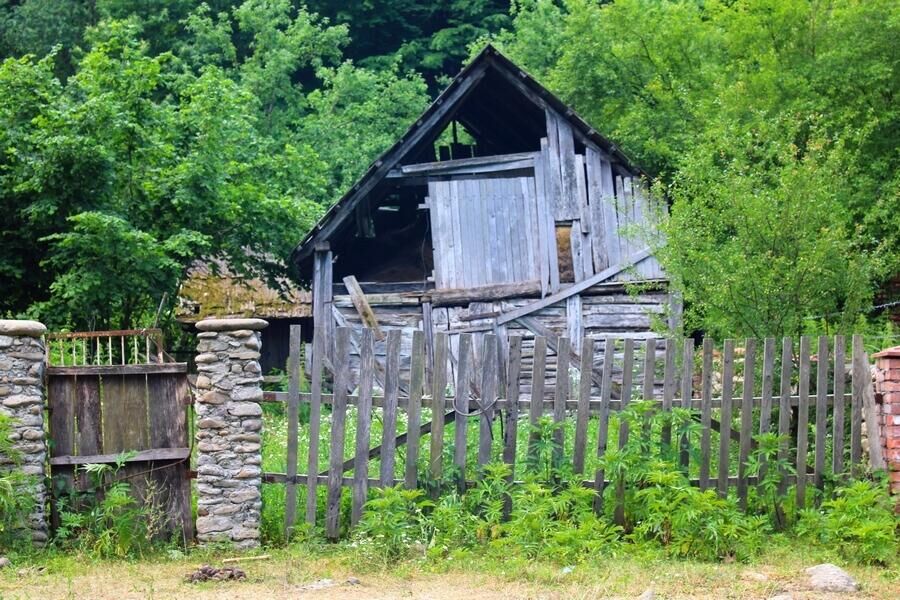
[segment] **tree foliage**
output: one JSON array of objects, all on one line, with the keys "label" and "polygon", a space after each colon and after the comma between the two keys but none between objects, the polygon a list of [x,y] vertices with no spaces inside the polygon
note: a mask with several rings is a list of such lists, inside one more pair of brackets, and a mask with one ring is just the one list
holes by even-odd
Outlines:
[{"label": "tree foliage", "polygon": [[667,270],[688,301],[688,325],[723,335],[795,333],[815,323],[808,317],[829,315],[828,320],[846,328],[867,305],[876,284],[900,270],[900,158],[895,149],[900,126],[898,107],[900,14],[889,0],[822,2],[815,0],[619,0],[602,4],[586,0],[523,0],[517,2],[513,27],[496,40],[619,145],[657,180],[657,190],[672,203],[665,250],[660,251]]}]

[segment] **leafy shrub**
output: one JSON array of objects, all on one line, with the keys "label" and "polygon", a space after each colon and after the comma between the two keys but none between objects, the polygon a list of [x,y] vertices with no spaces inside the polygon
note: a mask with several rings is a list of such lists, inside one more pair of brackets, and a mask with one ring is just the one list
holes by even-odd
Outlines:
[{"label": "leafy shrub", "polygon": [[156,491],[152,485],[148,485],[144,493],[144,506],[139,505],[132,495],[131,485],[126,481],[117,478],[123,466],[134,453],[124,453],[118,456],[115,464],[86,464],[82,471],[88,475],[89,487],[83,491],[69,493],[61,498],[60,511],[60,525],[57,529],[55,540],[60,546],[74,548],[96,557],[121,557],[140,556],[149,549],[161,530],[164,515],[155,502]]},{"label": "leafy shrub", "polygon": [[837,488],[833,499],[823,501],[819,509],[806,509],[801,511],[797,529],[799,535],[835,549],[843,558],[866,564],[886,564],[900,554],[900,543],[896,534],[900,521],[893,511],[893,503],[885,485],[864,480],[859,480]]},{"label": "leafy shrub", "polygon": [[411,490],[402,489],[401,485],[374,490],[375,497],[366,503],[364,515],[358,526],[359,538],[363,545],[373,550],[375,555],[386,563],[405,556],[410,546],[416,543],[425,544],[430,534],[431,525],[425,517],[423,511],[434,505],[425,498],[423,491],[417,489]]}]

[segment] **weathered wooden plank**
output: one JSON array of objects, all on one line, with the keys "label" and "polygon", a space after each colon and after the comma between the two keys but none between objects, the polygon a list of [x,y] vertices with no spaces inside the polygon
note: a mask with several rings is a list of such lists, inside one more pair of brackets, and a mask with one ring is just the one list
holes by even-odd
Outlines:
[{"label": "weathered wooden plank", "polygon": [[570,390],[569,368],[570,360],[570,342],[568,337],[559,337],[557,341],[557,373],[554,394],[553,422],[556,426],[553,435],[554,444],[553,455],[553,463],[558,469],[562,464],[564,445],[564,423],[566,415],[566,405],[568,401]]},{"label": "weathered wooden plank", "polygon": [[[188,458],[190,454],[190,448],[184,447],[182,448],[160,448],[137,451],[132,455],[125,458],[124,463],[178,460]],[[122,460],[122,453],[116,453],[107,454],[81,455],[63,455],[52,457],[49,462],[53,466],[92,464],[112,464]]]},{"label": "weathered wooden plank", "polygon": [[[536,161],[536,187],[538,195],[538,217],[541,221],[543,246],[547,253],[547,260],[549,271],[548,291],[553,294],[559,290],[559,268],[554,217],[553,215],[555,198],[558,196],[558,192],[554,193],[552,177],[553,166],[550,161],[550,152],[547,138],[541,138],[542,155],[540,161]],[[537,167],[541,167],[542,173],[538,176]]]},{"label": "weathered wooden plank", "polygon": [[704,336],[702,344],[701,405],[701,424],[699,478],[699,485],[701,490],[706,490],[709,486],[711,450],[711,429],[713,360],[713,339]]},{"label": "weathered wooden plank", "polygon": [[[288,380],[289,380],[287,409],[287,441],[286,472],[292,478],[297,474],[298,460],[299,411],[300,365],[301,326],[291,324],[289,334]],[[286,484],[285,501],[285,539],[290,540],[296,518],[297,500],[296,484],[292,480]]]},{"label": "weathered wooden plank", "polygon": [[[603,366],[601,391],[601,406],[598,425],[597,457],[601,459],[605,456],[608,442],[609,410],[612,388],[612,371],[614,360],[615,339],[606,336],[603,351]],[[602,514],[603,506],[603,495],[605,487],[605,472],[601,469],[597,469],[595,476],[595,488],[597,492],[594,504],[595,513]]]},{"label": "weathered wooden plank", "polygon": [[[798,475],[806,473],[807,468],[808,448],[809,385],[810,371],[810,336],[802,336],[800,344],[799,389],[799,403],[797,415],[797,434],[796,471]],[[802,477],[798,480],[796,487],[796,505],[798,509],[805,507],[806,478]]]},{"label": "weathered wooden plank", "polygon": [[560,145],[559,138],[559,120],[555,118],[553,112],[549,109],[545,111],[546,117],[546,127],[548,144],[544,155],[548,170],[548,198],[551,202],[552,216],[553,220],[567,220],[572,218],[567,213],[566,199],[564,195],[561,167]]},{"label": "weathered wooden plank", "polygon": [[575,219],[579,214],[579,208],[577,197],[576,162],[572,129],[567,120],[556,114],[557,130],[559,141],[559,156],[561,181],[560,192],[561,196],[559,204],[565,212],[556,215],[556,220],[565,220]]},{"label": "weathered wooden plank", "polygon": [[[405,165],[399,167],[400,175],[447,175],[459,171],[468,173],[467,169],[471,167],[493,167],[500,171],[523,168],[518,165],[524,162],[531,164],[535,156],[534,152],[515,153],[467,158]],[[481,172],[491,172],[489,171],[477,171]],[[397,176],[396,172],[393,176]]]},{"label": "weathered wooden plank", "polygon": [[569,234],[571,254],[574,278],[575,283],[585,279],[584,266],[584,261],[582,245],[582,236],[580,222],[579,220],[574,220],[569,230]]},{"label": "weathered wooden plank", "polygon": [[[533,200],[533,209],[532,213],[537,252],[538,266],[540,275],[539,280],[542,297],[549,292],[550,272],[550,250],[547,245],[552,242],[555,248],[555,241],[550,239],[546,226],[546,219],[543,212],[546,208],[546,167],[542,152],[535,158],[534,179],[531,185],[527,191]],[[541,140],[542,150],[546,143],[546,139]]]},{"label": "weathered wooden plank", "polygon": [[[790,337],[783,337],[782,342],[779,409],[779,415],[778,434],[781,440],[779,445],[778,460],[787,463],[790,446],[791,401],[792,384],[791,386],[793,360],[793,343]],[[782,470],[779,486],[779,493],[783,495],[787,488],[787,470]]]},{"label": "weathered wooden plank", "polygon": [[75,453],[75,445],[76,433],[75,429],[76,381],[76,376],[69,377],[57,375],[48,376],[48,400],[50,432],[53,443],[49,445],[50,456],[56,456],[71,455]]},{"label": "weathered wooden plank", "polygon": [[602,171],[600,154],[594,149],[589,146],[586,150],[585,163],[586,161],[588,199],[589,203],[591,228],[594,238],[592,245],[592,250],[594,270],[599,272],[611,265],[607,251],[607,238],[611,234],[605,221],[604,198],[602,190],[601,175]]},{"label": "weathered wooden plank", "polygon": [[642,400],[652,400],[654,396],[654,392],[657,340],[652,337],[647,339],[645,343],[644,370],[642,382]]},{"label": "weathered wooden plank", "polygon": [[[395,444],[400,373],[400,356],[401,330],[394,329],[389,331],[387,337],[385,361],[386,362],[382,432],[382,440],[380,460],[380,476],[383,483],[394,480],[395,454]],[[411,388],[410,395],[414,394]],[[418,331],[413,333],[422,334]]]},{"label": "weathered wooden plank", "polygon": [[[630,339],[624,339],[623,372],[621,399],[621,410],[626,410],[630,402],[633,391],[632,383],[634,366],[634,341]],[[616,478],[616,488],[615,492],[616,502],[614,514],[614,522],[618,525],[624,527],[626,523],[625,518],[625,487],[623,478]],[[619,449],[624,448],[629,438],[629,426],[627,421],[620,416],[619,431]]]},{"label": "weathered wooden plank", "polygon": [[581,340],[584,334],[584,329],[582,317],[583,311],[583,306],[580,294],[569,297],[566,301],[566,313],[567,335],[571,341],[572,349],[575,353],[580,352]]},{"label": "weathered wooden plank", "polygon": [[[425,363],[424,334],[420,331],[414,331],[412,337],[409,392],[407,436],[407,451],[404,480],[407,489],[417,489],[417,474],[420,438],[421,434],[421,404],[423,391],[425,383]],[[433,415],[432,420],[433,424],[440,421],[443,427],[442,413],[438,412]],[[399,356],[399,347],[397,352]]]},{"label": "weathered wooden plank", "polygon": [[343,472],[343,457],[345,438],[345,425],[347,409],[347,391],[350,372],[350,328],[340,327],[336,330],[334,350],[335,378],[334,397],[332,408],[328,484],[326,512],[326,536],[331,539],[337,539],[340,532],[340,512]]},{"label": "weathered wooden plank", "polygon": [[852,389],[851,410],[851,425],[850,450],[851,472],[856,475],[862,457],[862,432],[863,395],[865,387],[871,379],[867,369],[862,370],[864,350],[862,336],[855,334],[852,339],[852,353],[851,384]]},{"label": "weathered wooden plank", "polygon": [[434,368],[432,378],[431,396],[432,424],[430,444],[430,472],[433,481],[440,481],[443,474],[444,423],[440,416],[444,413],[447,382],[447,364],[449,341],[447,333],[440,332],[435,335],[434,346]]},{"label": "weathered wooden plank", "polygon": [[845,424],[845,404],[842,400],[845,388],[845,345],[846,341],[844,335],[836,335],[834,339],[834,377],[833,390],[835,401],[833,405],[833,414],[832,435],[833,441],[832,470],[835,475],[843,474],[844,470]]},{"label": "weathered wooden plank", "polygon": [[479,470],[491,461],[491,450],[493,438],[492,427],[495,410],[494,406],[497,399],[498,381],[498,343],[497,336],[492,334],[486,334],[482,342],[482,367],[480,414],[479,442],[477,458]]},{"label": "weathered wooden plank", "polygon": [[319,437],[321,417],[322,395],[322,384],[325,328],[317,326],[314,331],[310,375],[310,404],[308,454],[306,492],[306,523],[311,526],[315,526],[316,522],[317,502],[317,483],[316,474],[319,469]]},{"label": "weathered wooden plank", "polygon": [[371,329],[376,340],[380,341],[384,340],[385,336],[380,327],[376,316],[357,281],[355,276],[350,275],[342,279],[348,291],[353,304],[363,323],[366,327]]},{"label": "weathered wooden plank", "polygon": [[829,366],[829,341],[827,336],[819,336],[817,358],[816,397],[816,408],[814,454],[814,484],[820,491],[824,490],[824,476],[826,457],[827,415],[828,376]]},{"label": "weathered wooden plank", "polygon": [[522,340],[521,336],[511,336],[509,339],[507,385],[506,391],[507,403],[504,437],[503,461],[510,466],[510,479],[514,479],[515,473],[516,448],[518,432],[519,400],[521,389],[521,374]]},{"label": "weathered wooden plank", "polygon": [[459,473],[457,484],[461,494],[465,491],[466,467],[466,453],[469,397],[470,363],[472,351],[472,334],[461,334],[459,340],[459,347],[457,361],[457,381],[454,387],[454,407],[456,411],[455,426],[454,457],[454,463]]},{"label": "weathered wooden plank", "polygon": [[331,251],[325,243],[320,249],[315,250],[313,258],[313,280],[312,284],[313,318],[316,327],[324,327],[324,339],[326,343],[322,346],[327,358],[333,363],[333,342],[334,338],[333,301],[333,256]]},{"label": "weathered wooden plank", "polygon": [[368,453],[371,435],[372,401],[372,392],[374,380],[374,331],[369,328],[362,329],[360,361],[359,400],[357,407],[357,416],[354,473],[351,500],[351,525],[355,526],[361,520],[364,505],[367,499],[368,489]]},{"label": "weathered wooden plank", "polygon": [[[762,376],[761,385],[761,401],[760,406],[759,429],[760,434],[767,434],[771,429],[771,419],[773,395],[774,366],[775,360],[775,338],[765,338],[764,343]],[[760,464],[759,480],[763,480],[766,473],[765,457],[761,457]]]},{"label": "weathered wooden plank", "polygon": [[103,365],[59,366],[46,367],[47,376],[73,376],[77,375],[92,376],[135,375],[160,374],[175,374],[188,372],[187,363],[153,363],[149,364]]},{"label": "weathered wooden plank", "polygon": [[748,464],[752,439],[754,382],[755,376],[755,363],[756,341],[753,337],[745,340],[745,348],[741,410],[737,493],[741,507],[746,509],[748,492]]},{"label": "weathered wooden plank", "polygon": [[529,438],[528,454],[531,464],[536,460],[538,435],[537,427],[543,414],[545,386],[545,371],[547,339],[541,336],[534,338],[531,402],[529,409],[529,421],[532,429]]},{"label": "weathered wooden plank", "polygon": [[435,334],[432,303],[429,299],[422,299],[422,330],[424,335],[425,369],[424,378],[424,384],[426,388],[430,389],[431,385],[434,360],[434,336]]},{"label": "weathered wooden plank", "polygon": [[587,433],[590,414],[590,399],[592,379],[588,374],[592,371],[594,359],[594,343],[592,338],[585,337],[582,342],[577,413],[573,451],[573,457],[574,473],[579,474],[583,473],[587,443]]},{"label": "weathered wooden plank", "polygon": [[[145,449],[148,433],[146,391],[146,375],[134,376],[107,376],[102,379],[102,411],[103,453],[111,453]],[[79,378],[79,384],[90,380],[87,378]],[[80,431],[79,441],[84,440],[84,432]],[[95,392],[91,390],[91,398]]]},{"label": "weathered wooden plank", "polygon": [[596,285],[613,277],[649,255],[651,251],[647,248],[629,257],[624,263],[608,268],[593,276],[551,295],[520,308],[503,314],[496,319],[498,325],[507,323],[559,302],[569,297],[580,293]]},{"label": "weathered wooden plank", "polygon": [[869,463],[870,469],[874,471],[886,470],[887,466],[884,456],[885,441],[881,436],[883,427],[879,424],[880,412],[875,401],[873,381],[871,377],[865,378],[865,375],[869,374],[869,360],[864,348],[858,353],[859,359],[859,368],[861,372],[861,377],[864,381],[862,392],[862,402],[865,420],[867,425]]},{"label": "weathered wooden plank", "polygon": [[720,420],[720,430],[718,468],[718,477],[717,492],[722,497],[727,497],[730,460],[730,437],[732,416],[732,404],[734,369],[734,342],[731,338],[724,340],[723,355],[722,404]]},{"label": "weathered wooden plank", "polygon": [[[687,410],[691,409],[692,397],[693,371],[693,363],[694,343],[692,338],[685,338],[683,342],[681,389],[681,407]],[[680,464],[686,471],[689,464],[690,446],[690,442],[687,433],[681,436],[680,445]]]},{"label": "weathered wooden plank", "polygon": [[[664,341],[664,369],[663,392],[663,399],[662,408],[664,412],[671,412],[672,407],[675,394],[676,376],[676,350],[674,340],[667,338]],[[671,423],[668,422],[663,425],[661,433],[661,441],[664,451],[668,451],[671,447],[672,441]]]}]

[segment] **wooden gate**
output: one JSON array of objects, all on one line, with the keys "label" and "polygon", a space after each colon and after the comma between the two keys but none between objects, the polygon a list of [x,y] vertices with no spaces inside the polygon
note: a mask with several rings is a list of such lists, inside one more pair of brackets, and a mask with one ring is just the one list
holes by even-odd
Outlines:
[{"label": "wooden gate", "polygon": [[166,540],[180,534],[186,543],[193,539],[189,472],[191,455],[187,415],[191,400],[188,384],[186,363],[167,362],[160,330],[126,330],[48,334],[48,404],[50,431],[50,466],[53,488],[52,515],[57,522],[57,499],[73,490],[84,490],[89,482],[81,467],[90,463],[113,464],[124,456],[128,459],[115,476],[115,480],[127,480],[138,503],[153,505],[162,519],[159,537]]}]

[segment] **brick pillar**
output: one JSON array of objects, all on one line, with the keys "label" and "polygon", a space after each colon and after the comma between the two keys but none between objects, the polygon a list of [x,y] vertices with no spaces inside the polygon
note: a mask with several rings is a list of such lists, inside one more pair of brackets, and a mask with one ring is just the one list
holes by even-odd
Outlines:
[{"label": "brick pillar", "polygon": [[47,328],[37,321],[17,320],[0,320],[0,413],[12,419],[12,443],[13,457],[0,455],[0,469],[19,469],[29,477],[26,488],[23,492],[32,494],[35,500],[34,509],[27,519],[27,523],[31,530],[31,539],[35,545],[42,546],[48,539],[46,508],[45,468],[47,455],[47,447],[44,429],[44,385],[43,378],[46,359],[45,347],[42,337]]},{"label": "brick pillar", "polygon": [[261,487],[262,377],[259,363],[260,331],[269,324],[262,319],[209,319],[198,323],[197,387],[200,395],[196,405],[196,428],[198,472],[198,505],[197,536],[201,545],[212,542],[230,541],[239,549],[259,546],[261,505]]},{"label": "brick pillar", "polygon": [[[874,354],[876,361],[875,391],[881,400],[881,413],[879,421],[884,448],[884,456],[888,469],[892,492],[900,497],[900,345]],[[898,501],[898,510],[900,510],[900,501]]]}]

